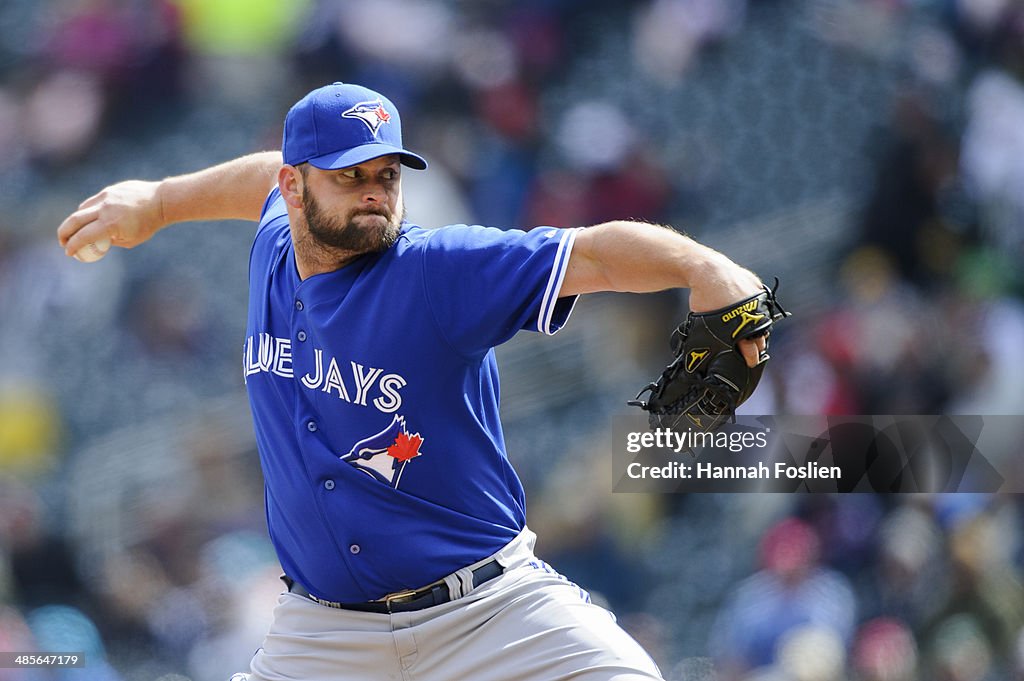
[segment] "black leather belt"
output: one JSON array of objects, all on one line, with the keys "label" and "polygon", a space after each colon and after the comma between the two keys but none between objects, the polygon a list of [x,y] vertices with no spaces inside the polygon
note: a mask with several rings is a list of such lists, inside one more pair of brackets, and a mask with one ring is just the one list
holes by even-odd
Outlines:
[{"label": "black leather belt", "polygon": [[[321,605],[333,608],[387,614],[398,612],[415,611],[446,603],[452,600],[448,585],[442,580],[417,590],[410,590],[393,593],[379,600],[359,603],[343,603],[324,600],[313,595],[304,587],[285,574],[282,578],[290,592],[307,598]],[[472,579],[474,588],[502,574],[505,569],[493,559],[472,571]]]}]

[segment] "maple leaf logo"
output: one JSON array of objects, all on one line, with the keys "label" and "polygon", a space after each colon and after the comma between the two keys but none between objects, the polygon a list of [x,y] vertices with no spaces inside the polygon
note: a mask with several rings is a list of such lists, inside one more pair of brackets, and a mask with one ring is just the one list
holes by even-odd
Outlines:
[{"label": "maple leaf logo", "polygon": [[387,448],[387,454],[393,457],[400,462],[404,462],[420,455],[419,448],[424,439],[418,434],[409,435],[404,432],[399,432],[396,437],[394,443]]}]

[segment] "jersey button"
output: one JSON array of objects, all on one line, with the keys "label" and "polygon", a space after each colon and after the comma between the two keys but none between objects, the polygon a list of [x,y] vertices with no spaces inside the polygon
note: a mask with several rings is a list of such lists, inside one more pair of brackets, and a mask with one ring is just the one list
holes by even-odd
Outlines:
[{"label": "jersey button", "polygon": [[332,480],[325,480],[324,485],[325,489],[329,490],[333,490],[335,487],[335,482]]},{"label": "jersey button", "polygon": [[296,300],[295,302],[295,306],[296,310],[301,311],[305,308],[301,300]]},{"label": "jersey button", "polygon": [[360,553],[361,549],[361,547],[357,544],[352,544],[349,548],[351,554],[355,555]]},{"label": "jersey button", "polygon": [[316,432],[318,428],[317,424],[315,421],[311,420],[307,422],[306,426],[308,431],[311,432]]},{"label": "jersey button", "polygon": [[302,342],[306,340],[307,336],[306,332],[302,330],[298,331],[296,336],[298,340],[298,341]]}]

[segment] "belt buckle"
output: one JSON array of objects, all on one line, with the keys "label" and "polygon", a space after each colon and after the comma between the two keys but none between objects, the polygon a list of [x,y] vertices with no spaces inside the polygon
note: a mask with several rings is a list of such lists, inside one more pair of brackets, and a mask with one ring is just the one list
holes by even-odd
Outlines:
[{"label": "belt buckle", "polygon": [[409,589],[403,591],[392,593],[384,597],[385,604],[390,612],[393,604],[405,601],[406,600],[413,600],[418,592],[417,590]]}]

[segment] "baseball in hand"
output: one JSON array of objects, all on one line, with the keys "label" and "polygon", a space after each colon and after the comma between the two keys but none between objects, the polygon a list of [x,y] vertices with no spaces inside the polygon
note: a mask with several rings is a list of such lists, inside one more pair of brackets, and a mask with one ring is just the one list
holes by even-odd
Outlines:
[{"label": "baseball in hand", "polygon": [[109,238],[104,237],[94,242],[87,244],[81,248],[75,253],[74,257],[81,262],[87,263],[96,262],[105,256],[111,247],[111,242]]}]

